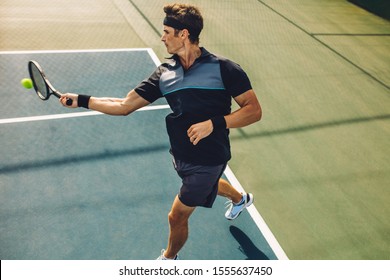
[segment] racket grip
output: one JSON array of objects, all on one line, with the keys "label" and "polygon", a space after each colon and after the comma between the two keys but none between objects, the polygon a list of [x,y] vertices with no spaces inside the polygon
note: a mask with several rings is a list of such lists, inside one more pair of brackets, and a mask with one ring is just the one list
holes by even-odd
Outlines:
[{"label": "racket grip", "polygon": [[71,106],[73,102],[73,100],[69,98],[67,98],[66,101],[66,105]]}]

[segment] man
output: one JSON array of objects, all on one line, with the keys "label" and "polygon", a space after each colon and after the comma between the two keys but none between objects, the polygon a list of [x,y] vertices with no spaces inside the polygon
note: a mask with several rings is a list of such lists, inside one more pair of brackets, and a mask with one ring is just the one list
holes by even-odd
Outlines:
[{"label": "man", "polygon": [[[163,250],[159,259],[178,259],[177,254],[184,245],[188,236],[188,219],[198,206],[211,208],[217,194],[230,199],[230,205],[225,215],[226,219],[234,219],[253,202],[253,195],[247,193],[241,194],[226,181],[220,178],[230,157],[229,129],[246,126],[260,120],[262,113],[260,105],[247,76],[240,66],[224,58],[211,54],[205,49],[199,46],[199,36],[203,26],[203,18],[197,7],[184,4],[172,4],[164,6],[165,15],[163,34],[161,39],[172,56],[168,62],[160,65],[150,77],[143,81],[124,98],[100,98],[84,95],[64,94],[60,101],[66,107],[83,107],[113,115],[127,115],[145,106],[164,96],[173,111],[165,119],[175,168],[183,183],[178,195],[174,199],[168,218],[170,229],[167,248]],[[241,108],[231,113],[231,101],[232,97]],[[70,106],[66,105],[66,98],[72,99],[74,103]]]}]

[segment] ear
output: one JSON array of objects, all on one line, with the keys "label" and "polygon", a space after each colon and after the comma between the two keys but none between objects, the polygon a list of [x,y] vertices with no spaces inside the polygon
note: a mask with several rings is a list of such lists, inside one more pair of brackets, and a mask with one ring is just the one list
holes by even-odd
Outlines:
[{"label": "ear", "polygon": [[189,31],[187,29],[183,29],[182,31],[181,29],[181,35],[180,36],[185,39],[186,37],[187,39],[189,35]]}]

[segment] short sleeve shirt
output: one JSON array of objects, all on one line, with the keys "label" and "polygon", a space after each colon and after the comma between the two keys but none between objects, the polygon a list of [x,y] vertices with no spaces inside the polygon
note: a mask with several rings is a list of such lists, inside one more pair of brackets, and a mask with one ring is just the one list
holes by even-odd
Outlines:
[{"label": "short sleeve shirt", "polygon": [[219,116],[224,116],[231,113],[231,99],[253,88],[247,75],[239,65],[225,58],[210,53],[205,49],[201,47],[201,55],[188,70],[184,70],[178,58],[174,56],[166,63],[161,64],[152,74],[149,78],[141,82],[134,90],[146,100],[152,103],[159,98],[166,98],[172,112],[166,118],[166,124],[171,146],[171,151],[176,158],[193,164],[208,165],[219,165],[227,162],[231,157],[228,129],[216,129],[207,137],[201,140],[197,145],[193,145],[188,137],[187,132],[191,125]]}]

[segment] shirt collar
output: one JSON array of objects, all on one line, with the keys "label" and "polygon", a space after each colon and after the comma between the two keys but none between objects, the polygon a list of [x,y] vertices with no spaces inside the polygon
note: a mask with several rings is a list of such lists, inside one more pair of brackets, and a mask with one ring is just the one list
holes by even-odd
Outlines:
[{"label": "shirt collar", "polygon": [[[200,57],[199,57],[195,60],[203,59],[205,57],[209,56],[210,54],[204,47],[200,47],[201,53]],[[179,56],[176,54],[172,55],[172,56],[167,58],[167,59],[174,60],[175,62],[179,61]]]}]

